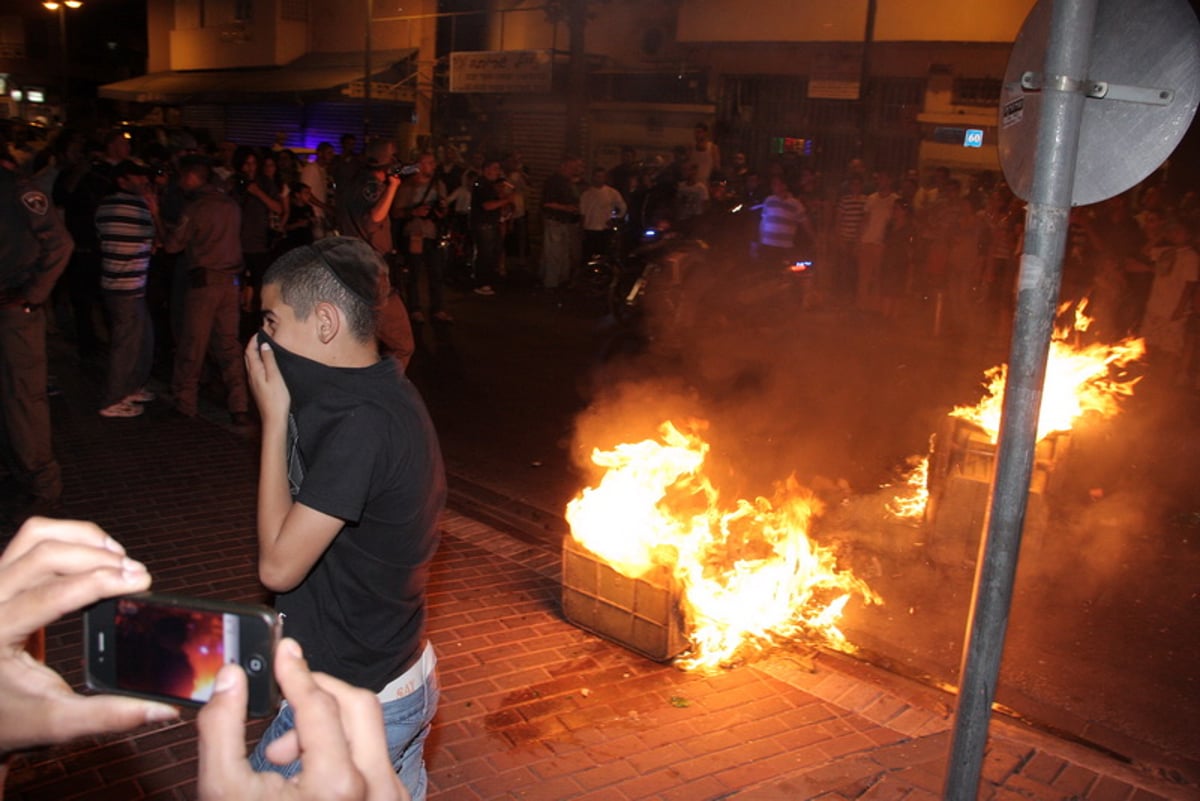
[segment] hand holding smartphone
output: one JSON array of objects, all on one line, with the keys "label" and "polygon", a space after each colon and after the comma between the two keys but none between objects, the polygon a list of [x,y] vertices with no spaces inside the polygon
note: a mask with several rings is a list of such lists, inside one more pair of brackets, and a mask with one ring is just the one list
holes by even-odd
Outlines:
[{"label": "hand holding smartphone", "polygon": [[95,690],[199,707],[211,698],[218,671],[225,664],[239,664],[248,678],[248,714],[259,718],[273,713],[280,698],[274,677],[273,659],[282,629],[279,615],[267,606],[240,604],[162,594],[143,593],[102,600],[84,610],[84,659],[88,686]]}]

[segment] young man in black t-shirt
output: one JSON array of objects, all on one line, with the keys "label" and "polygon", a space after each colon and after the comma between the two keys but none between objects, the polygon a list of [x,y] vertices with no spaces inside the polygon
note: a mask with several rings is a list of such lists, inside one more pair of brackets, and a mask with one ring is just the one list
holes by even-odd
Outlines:
[{"label": "young man in black t-shirt", "polygon": [[[277,597],[276,608],[285,614],[285,633],[300,642],[311,667],[379,694],[394,767],[414,799],[425,798],[423,746],[439,698],[432,647],[424,639],[426,579],[439,536],[437,527],[446,492],[443,463],[433,425],[418,392],[391,357],[380,358],[376,342],[380,256],[361,239],[336,236],[288,252],[267,270],[263,288],[264,329],[246,349],[247,372],[262,418],[262,448],[258,501],[259,578]],[[282,767],[267,762],[264,746],[294,727],[290,707],[283,708],[250,759],[255,769],[293,774],[302,768],[298,761]]]}]

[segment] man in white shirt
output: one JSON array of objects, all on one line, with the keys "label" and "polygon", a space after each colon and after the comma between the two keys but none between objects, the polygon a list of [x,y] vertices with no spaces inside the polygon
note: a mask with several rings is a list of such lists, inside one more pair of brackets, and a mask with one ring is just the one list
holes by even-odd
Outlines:
[{"label": "man in white shirt", "polygon": [[689,149],[687,163],[695,166],[697,171],[696,180],[707,187],[711,179],[712,174],[721,170],[720,152],[718,146],[711,140],[708,125],[702,122],[696,125],[694,129],[694,146]]},{"label": "man in white shirt", "polygon": [[590,186],[582,192],[579,203],[582,217],[584,253],[585,259],[608,252],[612,237],[610,225],[613,219],[623,219],[627,211],[626,202],[618,190],[607,183],[608,175],[604,168],[597,167],[593,169]]},{"label": "man in white shirt", "polygon": [[864,310],[876,310],[880,305],[880,278],[888,224],[891,218],[893,206],[898,196],[893,190],[891,174],[881,171],[875,174],[876,190],[866,197],[859,249],[859,265],[857,285],[857,307]]}]

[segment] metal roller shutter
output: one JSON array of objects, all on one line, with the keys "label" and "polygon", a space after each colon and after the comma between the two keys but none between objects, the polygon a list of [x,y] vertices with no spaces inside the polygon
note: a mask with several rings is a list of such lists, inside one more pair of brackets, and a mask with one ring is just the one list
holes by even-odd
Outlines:
[{"label": "metal roller shutter", "polygon": [[[303,146],[315,149],[320,142],[329,142],[337,146],[342,134],[350,133],[358,137],[360,146],[363,133],[364,121],[363,103],[359,101],[348,102],[325,102],[308,104],[304,107],[303,134]],[[370,107],[371,124],[370,129],[372,137],[398,136],[400,125],[411,120],[412,105],[380,101],[372,103]]]},{"label": "metal roller shutter", "polygon": [[214,145],[226,139],[226,119],[224,106],[196,104],[182,106],[182,120],[184,125],[201,136],[207,136]]},{"label": "metal roller shutter", "polygon": [[287,146],[303,147],[302,117],[303,107],[297,104],[240,104],[227,106],[227,138],[240,145],[259,146],[267,147],[273,144],[277,132],[287,132]]}]

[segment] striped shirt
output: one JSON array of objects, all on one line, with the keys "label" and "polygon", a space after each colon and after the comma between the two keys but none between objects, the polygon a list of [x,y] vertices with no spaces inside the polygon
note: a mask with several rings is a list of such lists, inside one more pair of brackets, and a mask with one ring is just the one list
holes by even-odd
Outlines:
[{"label": "striped shirt", "polygon": [[144,292],[156,231],[151,213],[146,203],[140,196],[125,192],[118,192],[101,200],[96,212],[95,219],[101,257],[101,270],[100,285],[103,290],[125,294],[140,294]]},{"label": "striped shirt", "polygon": [[759,243],[772,247],[787,248],[794,247],[798,227],[804,223],[807,218],[805,207],[798,199],[790,195],[783,197],[773,194],[765,199],[762,205],[762,214],[759,229]]},{"label": "striped shirt", "polygon": [[841,240],[849,242],[859,242],[866,213],[867,196],[862,194],[845,194],[839,198],[836,211],[837,215],[837,234]]}]

